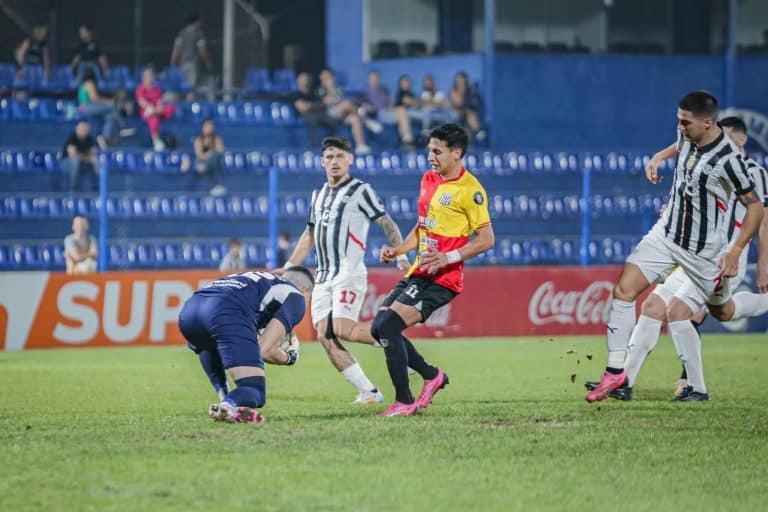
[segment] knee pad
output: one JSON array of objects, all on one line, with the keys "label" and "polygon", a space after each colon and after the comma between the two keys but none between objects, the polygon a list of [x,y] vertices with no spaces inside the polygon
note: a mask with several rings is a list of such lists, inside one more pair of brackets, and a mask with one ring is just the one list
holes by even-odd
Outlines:
[{"label": "knee pad", "polygon": [[400,316],[392,310],[389,309],[379,312],[376,316],[372,325],[372,334],[385,349],[389,344],[389,340],[400,336],[406,325]]},{"label": "knee pad", "polygon": [[252,377],[246,377],[235,381],[237,388],[229,394],[237,393],[237,404],[250,407],[261,408],[266,402],[266,382],[264,376],[256,376]]}]

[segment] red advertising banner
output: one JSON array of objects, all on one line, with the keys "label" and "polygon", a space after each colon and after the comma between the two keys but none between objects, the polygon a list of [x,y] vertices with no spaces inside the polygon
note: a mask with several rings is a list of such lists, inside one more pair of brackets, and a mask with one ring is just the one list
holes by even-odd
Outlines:
[{"label": "red advertising banner", "polygon": [[[185,342],[177,329],[178,314],[184,301],[197,289],[220,275],[214,271],[166,271],[92,274],[86,277],[44,272],[0,273],[0,349],[15,350],[30,348],[179,344]],[[608,317],[612,287],[620,271],[618,266],[604,267],[488,267],[467,269],[465,279],[465,291],[450,303],[436,311],[426,323],[411,327],[409,334],[416,338],[549,335],[564,334],[603,334]],[[372,320],[381,303],[402,275],[394,269],[371,269],[369,273],[369,287],[361,315],[362,322]],[[301,340],[311,340],[315,337],[309,319],[305,318],[296,331]]]},{"label": "red advertising banner", "polygon": [[[466,270],[464,292],[447,305],[435,312],[426,323],[411,328],[408,333],[415,338],[448,337],[510,336],[570,334],[604,334],[609,312],[612,288],[622,269],[617,266],[571,267],[538,267],[493,267],[471,268]],[[361,319],[370,321],[378,307],[397,280],[390,270],[374,269],[369,272],[369,288]]]}]

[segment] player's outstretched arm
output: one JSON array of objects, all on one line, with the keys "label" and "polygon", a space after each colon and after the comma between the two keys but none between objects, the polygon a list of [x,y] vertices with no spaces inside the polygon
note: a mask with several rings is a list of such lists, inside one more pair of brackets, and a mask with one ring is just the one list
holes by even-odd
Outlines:
[{"label": "player's outstretched arm", "polygon": [[663,178],[658,175],[658,168],[662,165],[664,161],[677,155],[677,144],[674,143],[669,146],[656,153],[651,159],[646,166],[645,172],[647,178],[650,182],[655,184],[660,182]]},{"label": "player's outstretched arm", "polygon": [[738,272],[738,263],[741,253],[748,244],[750,239],[758,230],[762,223],[764,215],[764,208],[760,199],[754,190],[750,190],[749,192],[739,195],[739,199],[746,208],[746,213],[743,219],[741,230],[737,239],[733,242],[728,250],[721,259],[720,264],[720,275],[726,277],[734,277]]},{"label": "player's outstretched arm", "polygon": [[[395,247],[399,245],[403,242],[402,236],[399,228],[390,215],[385,213],[385,214],[374,221],[383,229],[387,241],[391,246]],[[397,261],[397,265],[400,270],[405,271],[410,267],[406,254],[401,254],[396,257]]]},{"label": "player's outstretched arm", "polygon": [[758,251],[757,274],[756,280],[757,288],[760,293],[768,293],[768,208],[764,208],[764,214],[758,232]]},{"label": "player's outstretched arm", "polygon": [[380,259],[383,264],[387,264],[395,259],[400,255],[404,255],[418,247],[417,234],[417,226],[414,227],[405,239],[399,244],[393,247],[389,246],[384,246],[381,251]]},{"label": "player's outstretched arm", "polygon": [[432,274],[437,272],[440,269],[448,265],[472,258],[494,247],[495,243],[495,236],[491,224],[489,223],[475,230],[476,236],[471,240],[462,248],[445,253],[432,250],[427,250],[424,254],[420,255],[420,264],[422,269],[426,269],[428,273]]},{"label": "player's outstretched arm", "polygon": [[281,275],[284,270],[293,266],[299,265],[306,259],[313,247],[314,226],[308,225],[300,236],[292,253],[285,264],[283,269],[277,269],[274,274]]}]

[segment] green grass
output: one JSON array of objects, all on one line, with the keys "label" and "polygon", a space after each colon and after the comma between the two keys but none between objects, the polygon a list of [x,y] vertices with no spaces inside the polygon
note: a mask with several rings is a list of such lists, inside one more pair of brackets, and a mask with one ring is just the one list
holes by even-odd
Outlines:
[{"label": "green grass", "polygon": [[[205,413],[214,396],[193,354],[182,347],[60,350],[0,354],[0,510],[189,510],[194,509],[299,511],[304,510],[623,510],[765,510],[768,506],[768,395],[765,369],[768,359],[766,336],[705,336],[704,353],[711,403],[669,403],[679,370],[669,338],[663,338],[645,368],[633,402],[608,401],[588,406],[582,381],[598,377],[605,357],[602,338],[485,339],[419,343],[425,355],[449,372],[452,383],[436,397],[434,404],[417,418],[378,418],[372,414],[380,408],[353,407],[354,390],[333,370],[317,344],[306,344],[297,367],[269,367],[266,425],[231,425],[212,422]],[[381,350],[352,346],[370,376],[393,398]]]}]

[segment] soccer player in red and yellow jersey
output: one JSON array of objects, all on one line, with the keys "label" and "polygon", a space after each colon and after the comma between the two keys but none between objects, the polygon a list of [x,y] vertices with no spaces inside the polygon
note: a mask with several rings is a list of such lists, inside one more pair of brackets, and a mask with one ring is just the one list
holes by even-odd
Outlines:
[{"label": "soccer player in red and yellow jersey", "polygon": [[[428,146],[431,169],[422,177],[418,205],[418,222],[403,242],[395,247],[385,246],[381,252],[381,262],[388,263],[417,248],[418,256],[406,275],[386,298],[371,327],[372,336],[384,347],[388,370],[396,391],[396,401],[380,415],[384,416],[409,415],[427,407],[436,393],[448,383],[448,376],[439,368],[428,364],[402,332],[406,328],[425,320],[438,308],[452,300],[463,288],[463,262],[494,247],[494,237],[488,210],[486,192],[476,178],[463,167],[462,160],[468,145],[468,136],[462,128],[454,124],[446,124],[436,128],[431,132]],[[409,366],[424,378],[424,386],[418,398],[414,400],[409,384],[408,371]]]}]

